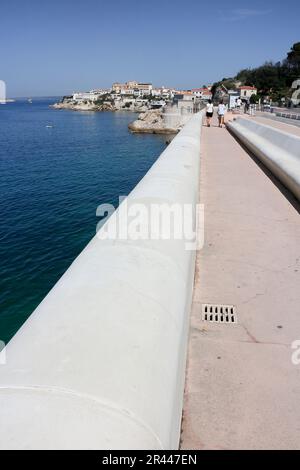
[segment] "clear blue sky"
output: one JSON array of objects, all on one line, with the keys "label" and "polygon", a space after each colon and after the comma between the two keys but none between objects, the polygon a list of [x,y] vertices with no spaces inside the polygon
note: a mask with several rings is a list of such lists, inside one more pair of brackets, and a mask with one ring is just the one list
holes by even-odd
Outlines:
[{"label": "clear blue sky", "polygon": [[0,28],[0,50],[1,54],[0,79],[6,80],[8,96],[34,96],[57,95],[99,87],[108,87],[114,81],[125,81],[133,79],[152,82],[156,85],[168,85],[184,88],[196,87],[234,74],[242,68],[257,66],[267,60],[277,61],[285,57],[291,45],[300,40],[300,0],[237,1],[167,0],[113,0],[2,0],[0,8],[1,19]]}]

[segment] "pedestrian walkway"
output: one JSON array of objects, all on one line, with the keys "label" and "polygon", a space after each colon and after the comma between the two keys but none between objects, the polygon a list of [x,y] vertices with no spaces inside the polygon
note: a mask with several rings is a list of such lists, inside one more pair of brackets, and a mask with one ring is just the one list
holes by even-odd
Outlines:
[{"label": "pedestrian walkway", "polygon": [[[293,365],[291,343],[300,338],[300,220],[297,203],[279,184],[274,182],[240,145],[227,130],[218,128],[216,118],[211,128],[203,127],[203,139],[200,200],[205,206],[205,245],[197,257],[190,334],[181,444],[181,449],[225,449],[300,448],[300,365]],[[201,318],[202,303],[236,305],[238,324],[204,323]]]}]

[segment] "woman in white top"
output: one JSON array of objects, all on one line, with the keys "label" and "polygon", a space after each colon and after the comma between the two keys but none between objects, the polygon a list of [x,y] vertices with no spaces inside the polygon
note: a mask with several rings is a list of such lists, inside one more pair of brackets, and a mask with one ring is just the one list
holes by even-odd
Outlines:
[{"label": "woman in white top", "polygon": [[223,100],[221,100],[218,106],[218,113],[219,127],[223,128],[222,127],[224,123],[224,116],[226,112],[226,107],[223,102]]},{"label": "woman in white top", "polygon": [[208,102],[206,106],[206,117],[207,127],[210,127],[210,123],[213,115],[213,105],[211,100],[208,100]]}]

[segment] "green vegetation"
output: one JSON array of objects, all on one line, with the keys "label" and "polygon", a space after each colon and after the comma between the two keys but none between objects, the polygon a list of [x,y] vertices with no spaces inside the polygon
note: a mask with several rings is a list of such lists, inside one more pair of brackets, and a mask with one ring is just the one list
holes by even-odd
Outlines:
[{"label": "green vegetation", "polygon": [[300,78],[300,42],[293,45],[288,53],[286,58],[281,62],[274,63],[272,62],[266,62],[262,65],[254,69],[249,68],[241,70],[235,77],[224,78],[220,81],[215,83],[212,90],[214,92],[218,86],[222,85],[226,87],[226,89],[235,89],[240,85],[244,85],[255,86],[258,91],[258,97],[253,99],[253,100],[269,96],[273,101],[280,102],[282,99],[291,97],[291,92],[290,88],[293,81]]}]

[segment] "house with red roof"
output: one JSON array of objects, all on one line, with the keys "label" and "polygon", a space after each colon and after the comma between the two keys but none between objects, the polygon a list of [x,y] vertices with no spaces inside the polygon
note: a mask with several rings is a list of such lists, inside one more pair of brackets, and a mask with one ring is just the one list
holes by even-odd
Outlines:
[{"label": "house with red roof", "polygon": [[256,96],[257,92],[257,88],[253,86],[240,86],[238,89],[240,94],[240,98],[246,100],[250,99],[250,98],[254,93]]},{"label": "house with red roof", "polygon": [[196,88],[191,90],[192,94],[197,97],[202,99],[207,100],[212,98],[212,94],[210,90],[207,88],[201,87],[203,88]]}]

